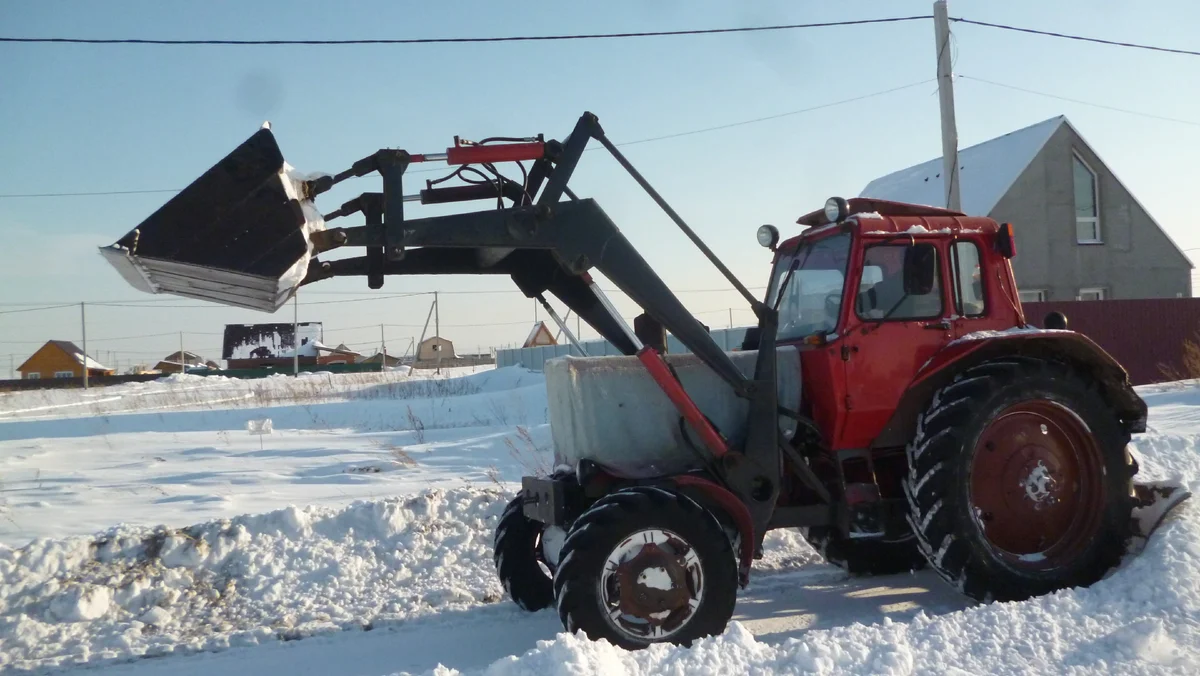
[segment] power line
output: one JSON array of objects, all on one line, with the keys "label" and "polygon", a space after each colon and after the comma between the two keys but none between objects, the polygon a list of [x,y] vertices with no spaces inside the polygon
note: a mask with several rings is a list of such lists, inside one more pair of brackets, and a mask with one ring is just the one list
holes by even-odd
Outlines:
[{"label": "power line", "polygon": [[1093,107],[1143,117],[1193,126],[1200,126],[1200,122],[1170,117],[1112,106],[1058,95],[994,81],[973,76],[960,74],[955,77],[963,79],[975,81],[1002,88]]},{"label": "power line", "polygon": [[50,306],[33,307],[15,310],[10,310],[0,311],[0,314],[11,314],[56,309],[68,307],[78,307],[78,303],[68,303],[70,304],[48,305]]},{"label": "power line", "polygon": [[[934,78],[924,80],[849,98],[785,112],[708,127],[651,137],[614,144],[619,147],[623,147],[665,140],[732,128],[778,119],[878,97],[934,82]],[[47,193],[0,194],[0,198],[31,198],[120,195],[179,192],[183,189],[149,189],[141,190]],[[419,169],[407,173],[411,174],[437,172],[444,172],[446,168]],[[586,150],[598,150],[601,146],[593,146]]]},{"label": "power line", "polygon": [[1200,51],[1187,50],[1096,38],[1001,24],[961,18],[949,17],[950,22],[955,22],[1013,31],[1071,40],[1161,52],[1195,56],[1200,56]]},{"label": "power line", "polygon": [[185,45],[223,46],[269,46],[292,45],[322,46],[339,45],[397,45],[485,43],[583,40],[725,34],[894,23],[931,19],[932,15],[923,15],[799,24],[787,24],[745,27],[684,30],[530,36],[376,39],[263,40],[207,40],[126,38],[120,39],[12,37],[0,37],[0,42],[23,43],[90,44]]},{"label": "power line", "polygon": [[622,147],[698,134],[752,124],[823,109],[885,95],[922,85],[935,82],[935,79],[927,79],[884,90],[850,98],[818,105],[757,118],[698,129],[614,144]]}]

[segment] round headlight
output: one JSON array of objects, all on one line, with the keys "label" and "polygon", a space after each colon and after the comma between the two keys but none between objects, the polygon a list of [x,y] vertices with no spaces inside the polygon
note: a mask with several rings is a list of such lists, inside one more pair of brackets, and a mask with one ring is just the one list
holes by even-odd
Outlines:
[{"label": "round headlight", "polygon": [[760,245],[764,247],[771,248],[777,244],[779,237],[779,231],[772,225],[762,225],[757,231],[757,240]]},{"label": "round headlight", "polygon": [[824,208],[824,213],[829,223],[839,223],[848,216],[849,208],[847,201],[840,197],[831,197],[826,202]]}]

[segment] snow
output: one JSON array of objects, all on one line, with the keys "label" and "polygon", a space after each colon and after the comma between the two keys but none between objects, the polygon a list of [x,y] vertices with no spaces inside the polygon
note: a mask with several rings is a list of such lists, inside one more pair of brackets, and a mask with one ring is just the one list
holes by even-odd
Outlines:
[{"label": "snow", "polygon": [[853,218],[860,219],[872,219],[883,220],[883,216],[877,212],[861,212],[853,215]]},{"label": "snow", "polygon": [[90,370],[110,370],[110,369],[91,358],[81,353],[74,353],[73,357],[78,364],[85,365]]},{"label": "snow", "polygon": [[[987,216],[1024,170],[1034,159],[1058,128],[1067,122],[1066,117],[1060,116],[1009,133],[959,151],[960,200],[963,213],[973,216]],[[869,183],[859,196],[934,206],[945,206],[945,190],[942,176],[943,162],[940,157],[878,178]]]},{"label": "snow", "polygon": [[280,174],[280,178],[288,198],[299,200],[305,221],[300,227],[305,237],[307,247],[304,255],[291,266],[281,277],[278,282],[277,291],[280,297],[290,296],[305,278],[314,248],[310,237],[313,232],[326,229],[323,215],[311,200],[302,198],[301,187],[304,181],[316,178],[321,174],[307,175],[302,174],[285,162]]},{"label": "snow", "polygon": [[1003,330],[991,330],[979,331],[966,334],[948,344],[950,345],[961,343],[1014,335],[1063,333],[1070,332],[1069,330],[1051,329],[1044,329],[1032,326],[1026,326],[1022,327],[1015,327]]},{"label": "snow", "polygon": [[[490,561],[492,528],[521,475],[544,468],[549,452],[542,376],[509,367],[433,378],[423,372],[279,377],[252,381],[179,375],[149,383],[100,388],[0,394],[0,574],[0,670],[56,673],[84,666],[100,673],[152,676],[299,674],[539,674],[998,673],[1187,674],[1200,668],[1200,503],[1185,501],[1148,540],[1137,539],[1119,568],[1088,589],[1072,589],[1019,603],[972,604],[930,572],[854,579],[820,561],[795,530],[772,531],[726,632],[686,649],[662,645],[633,653],[564,633],[553,608],[528,615],[505,598]],[[1139,387],[1150,408],[1148,431],[1131,442],[1144,479],[1179,483],[1193,492],[1200,488],[1200,381]],[[245,423],[270,417],[275,433],[260,439],[247,433]]]}]

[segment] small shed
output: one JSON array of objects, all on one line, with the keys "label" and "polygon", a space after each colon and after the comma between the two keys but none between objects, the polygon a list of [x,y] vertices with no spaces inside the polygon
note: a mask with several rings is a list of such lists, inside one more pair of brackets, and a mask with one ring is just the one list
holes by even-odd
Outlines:
[{"label": "small shed", "polygon": [[557,341],[543,320],[535,323],[523,344],[522,348],[556,345]]},{"label": "small shed", "polygon": [[454,350],[453,344],[450,340],[437,336],[433,336],[421,342],[418,347],[417,356],[418,361],[433,361],[454,359],[456,356]]},{"label": "small shed", "polygon": [[97,362],[84,354],[82,350],[71,341],[57,340],[49,340],[16,369],[23,379],[59,378],[83,378],[85,365],[89,377],[113,375],[114,370]]}]

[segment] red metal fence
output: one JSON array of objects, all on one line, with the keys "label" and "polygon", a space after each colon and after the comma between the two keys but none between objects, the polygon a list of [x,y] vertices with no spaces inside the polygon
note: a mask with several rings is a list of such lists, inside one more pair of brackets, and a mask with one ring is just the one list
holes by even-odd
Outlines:
[{"label": "red metal fence", "polygon": [[1126,368],[1134,385],[1172,380],[1167,374],[1181,371],[1184,342],[1189,340],[1200,344],[1200,298],[1171,298],[1091,301],[1052,301],[1023,304],[1027,322],[1042,328],[1046,314],[1055,311],[1063,313],[1068,319],[1070,329],[1086,335],[1108,352]]}]

